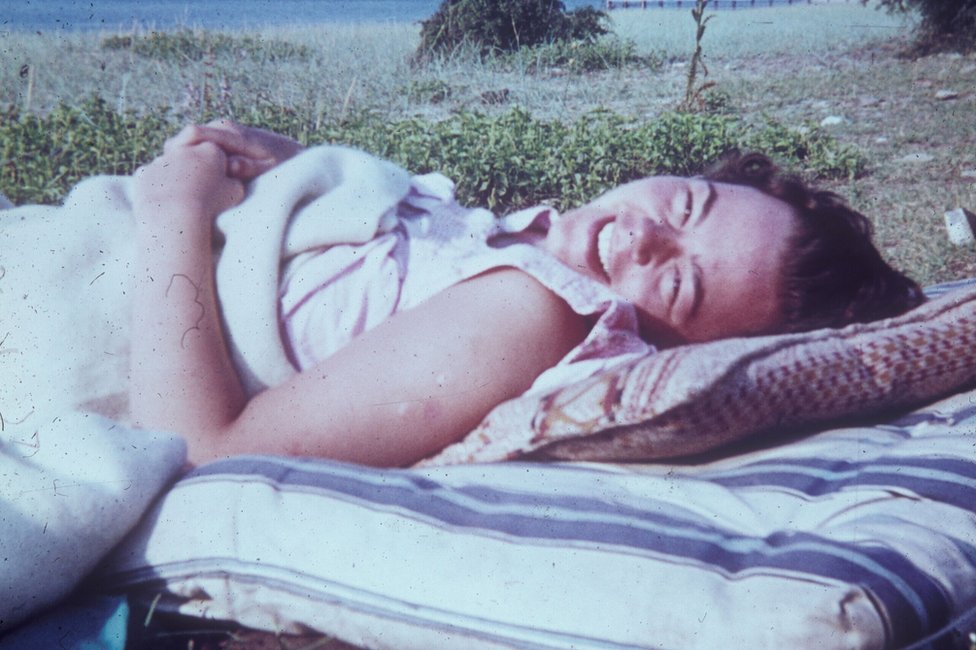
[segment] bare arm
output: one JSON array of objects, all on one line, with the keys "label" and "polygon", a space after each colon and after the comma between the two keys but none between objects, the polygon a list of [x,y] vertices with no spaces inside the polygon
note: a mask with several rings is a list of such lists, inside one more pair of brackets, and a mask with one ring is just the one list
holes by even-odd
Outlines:
[{"label": "bare arm", "polygon": [[229,360],[220,325],[213,281],[214,273],[211,249],[213,218],[243,198],[243,183],[302,151],[299,142],[271,132],[220,120],[204,125],[189,125],[165,143],[164,154],[136,173],[135,209],[137,221],[138,271],[133,318],[132,379],[130,395],[134,420],[143,426],[161,427],[183,432],[226,423],[243,409],[243,392]]},{"label": "bare arm", "polygon": [[587,324],[562,301],[523,272],[504,268],[451,287],[413,309],[402,312],[358,338],[319,365],[254,398],[237,418],[216,435],[205,434],[196,443],[190,440],[191,458],[196,462],[239,453],[275,453],[323,457],[375,465],[398,466],[412,463],[445,447],[475,426],[494,406],[525,391],[542,371],[552,366],[585,336]]},{"label": "bare arm", "polygon": [[135,294],[133,298],[133,328],[130,401],[134,422],[142,426],[174,430],[181,433],[220,426],[240,412],[244,404],[242,389],[230,362],[222,336],[215,294],[211,245],[213,217],[240,201],[243,196],[243,185],[226,174],[227,156],[214,144],[169,145],[166,153],[135,173],[135,200],[137,257]]},{"label": "bare arm", "polygon": [[494,271],[455,286],[361,336],[324,362],[247,402],[230,361],[221,330],[213,281],[210,231],[216,214],[242,200],[243,186],[228,174],[228,159],[222,147],[207,141],[198,144],[170,143],[165,154],[136,174],[136,211],[138,219],[138,286],[134,297],[131,406],[137,424],[177,431],[187,438],[192,463],[243,453],[272,453],[319,456],[378,465],[404,465],[423,458],[459,438],[497,404],[524,391],[541,372],[552,365],[585,336],[586,324],[559,299],[524,273],[509,269]]}]

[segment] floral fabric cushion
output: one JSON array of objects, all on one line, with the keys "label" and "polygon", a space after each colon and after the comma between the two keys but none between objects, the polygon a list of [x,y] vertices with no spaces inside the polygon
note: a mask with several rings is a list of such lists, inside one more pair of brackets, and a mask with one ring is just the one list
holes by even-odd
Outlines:
[{"label": "floral fabric cushion", "polygon": [[497,406],[470,435],[422,464],[433,465],[508,460],[526,457],[545,459],[637,461],[679,457],[711,450],[784,425],[811,424],[923,403],[976,381],[976,289],[970,284],[940,296],[905,315],[884,321],[793,335],[737,339],[680,347],[652,355],[547,395],[518,398]]}]

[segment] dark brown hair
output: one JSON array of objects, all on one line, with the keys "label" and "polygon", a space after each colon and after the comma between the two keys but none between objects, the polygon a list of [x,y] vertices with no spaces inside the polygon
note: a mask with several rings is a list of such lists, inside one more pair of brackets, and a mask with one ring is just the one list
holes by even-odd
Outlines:
[{"label": "dark brown hair", "polygon": [[750,186],[790,205],[799,217],[798,229],[789,245],[780,293],[783,319],[777,331],[796,332],[828,327],[840,327],[855,322],[867,322],[900,314],[922,303],[925,298],[919,286],[884,260],[872,242],[872,226],[865,216],[849,207],[841,197],[832,192],[815,190],[796,177],[782,173],[766,155],[732,152],[705,173],[705,178],[718,182]]}]

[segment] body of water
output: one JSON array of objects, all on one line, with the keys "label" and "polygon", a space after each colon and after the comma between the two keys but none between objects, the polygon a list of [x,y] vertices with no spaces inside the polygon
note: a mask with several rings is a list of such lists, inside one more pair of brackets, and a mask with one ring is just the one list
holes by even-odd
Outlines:
[{"label": "body of water", "polygon": [[[0,5],[0,29],[52,31],[56,30],[129,29],[135,26],[163,29],[185,26],[217,29],[259,27],[263,25],[309,24],[334,22],[347,23],[403,21],[421,21],[434,13],[440,4],[440,0],[215,0],[203,1],[181,0],[1,0]],[[568,9],[584,6],[604,7],[603,0],[563,0]]]}]

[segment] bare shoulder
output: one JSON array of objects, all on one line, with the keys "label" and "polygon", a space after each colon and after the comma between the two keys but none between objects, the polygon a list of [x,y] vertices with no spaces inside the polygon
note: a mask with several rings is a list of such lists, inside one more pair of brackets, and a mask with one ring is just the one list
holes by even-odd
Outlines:
[{"label": "bare shoulder", "polygon": [[585,318],[573,311],[565,301],[527,273],[510,267],[490,271],[453,286],[431,300],[427,308],[434,312],[439,309],[465,308],[476,318],[470,324],[494,337],[508,338],[515,336],[533,339],[553,348],[558,356],[554,363],[584,338],[588,330]]}]

